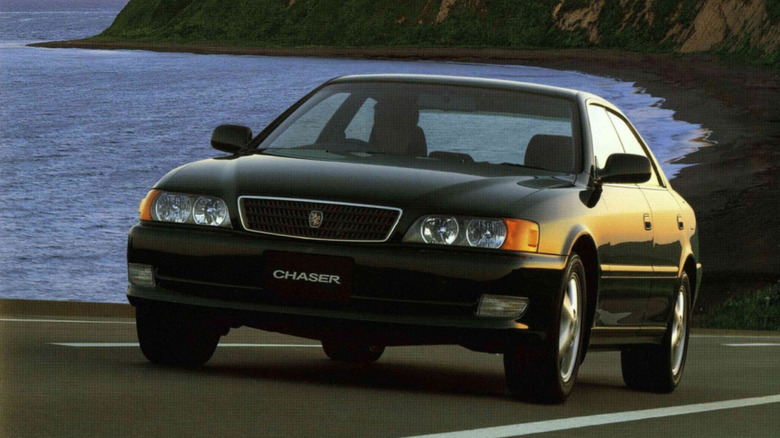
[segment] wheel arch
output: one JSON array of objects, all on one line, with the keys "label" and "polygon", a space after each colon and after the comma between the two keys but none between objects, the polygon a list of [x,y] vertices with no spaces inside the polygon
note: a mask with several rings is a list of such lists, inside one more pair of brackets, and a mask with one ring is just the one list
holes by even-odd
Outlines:
[{"label": "wheel arch", "polygon": [[682,272],[685,272],[689,277],[691,289],[690,294],[690,302],[691,312],[695,305],[698,294],[701,279],[700,278],[698,266],[694,256],[691,254],[687,256],[683,265]]},{"label": "wheel arch", "polygon": [[582,234],[575,239],[569,254],[576,253],[580,256],[585,269],[586,279],[586,303],[585,307],[587,312],[584,324],[585,331],[583,347],[581,350],[581,362],[585,358],[588,348],[591,334],[591,330],[593,326],[598,295],[599,265],[597,248],[594,239],[588,234]]}]

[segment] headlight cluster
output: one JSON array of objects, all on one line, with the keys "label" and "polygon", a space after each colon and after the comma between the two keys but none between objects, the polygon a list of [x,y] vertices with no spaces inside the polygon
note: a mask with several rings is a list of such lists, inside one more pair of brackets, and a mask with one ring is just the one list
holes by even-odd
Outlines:
[{"label": "headlight cluster", "polygon": [[448,245],[517,251],[536,252],[538,247],[539,235],[539,226],[534,222],[516,219],[481,218],[431,215],[422,217],[415,222],[404,237],[404,241],[429,244]]},{"label": "headlight cluster", "polygon": [[215,197],[185,194],[152,190],[142,202],[139,211],[142,220],[148,220],[165,222],[195,224],[197,225],[231,227],[229,214],[226,203],[221,199]]}]

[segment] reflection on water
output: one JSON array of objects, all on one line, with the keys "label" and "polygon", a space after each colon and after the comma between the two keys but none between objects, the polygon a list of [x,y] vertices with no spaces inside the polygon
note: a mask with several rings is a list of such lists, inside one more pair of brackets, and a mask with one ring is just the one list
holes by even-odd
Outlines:
[{"label": "reflection on water", "polygon": [[114,1],[84,9],[63,7],[45,11],[47,2],[30,2],[45,10],[9,10],[6,2],[0,10],[0,102],[0,179],[2,208],[0,212],[0,298],[12,298],[123,302],[125,286],[125,242],[127,229],[136,221],[138,202],[165,172],[186,162],[215,155],[207,143],[212,128],[221,123],[249,124],[256,132],[311,88],[334,76],[365,73],[412,73],[458,75],[525,81],[579,89],[602,96],[622,108],[650,144],[670,177],[679,167],[672,162],[700,146],[707,128],[675,120],[673,112],[658,105],[661,99],[642,92],[631,83],[577,73],[522,66],[429,62],[410,62],[181,54],[123,51],[50,50],[25,47],[25,43],[40,40],[74,39],[93,35],[109,25],[123,3]]}]

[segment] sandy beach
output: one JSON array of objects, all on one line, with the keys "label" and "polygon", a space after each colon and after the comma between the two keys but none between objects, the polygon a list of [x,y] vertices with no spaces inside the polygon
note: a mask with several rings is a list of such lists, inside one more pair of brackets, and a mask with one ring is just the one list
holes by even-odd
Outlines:
[{"label": "sandy beach", "polygon": [[701,261],[704,266],[704,280],[697,309],[706,310],[729,295],[780,281],[780,188],[777,183],[780,164],[780,73],[764,68],[730,64],[709,55],[642,54],[602,50],[529,50],[413,48],[273,48],[139,44],[135,43],[96,43],[85,41],[65,41],[39,44],[46,47],[104,49],[132,49],[181,52],[250,55],[394,59],[422,59],[530,65],[565,70],[571,70],[633,82],[651,94],[665,99],[663,106],[675,111],[676,118],[701,125],[712,132],[708,140],[714,143],[684,157],[681,162],[688,164],[671,183],[695,209],[699,223]]}]

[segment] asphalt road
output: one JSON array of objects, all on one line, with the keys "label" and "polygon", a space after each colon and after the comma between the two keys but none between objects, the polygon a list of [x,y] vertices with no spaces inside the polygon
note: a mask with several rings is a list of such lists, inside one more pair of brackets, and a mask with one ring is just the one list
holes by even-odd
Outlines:
[{"label": "asphalt road", "polygon": [[212,437],[416,437],[433,433],[444,438],[462,437],[561,436],[636,436],[777,437],[780,430],[780,334],[740,333],[728,335],[698,332],[691,339],[688,363],[682,385],[670,396],[629,391],[621,381],[618,353],[592,353],[583,366],[574,393],[564,405],[542,406],[513,401],[505,395],[501,357],[449,346],[389,348],[377,364],[365,367],[348,366],[327,360],[317,342],[247,329],[236,329],[223,339],[213,359],[199,371],[157,367],[146,362],[136,343],[134,322],[123,310],[120,316],[79,316],[78,308],[68,316],[28,316],[0,308],[0,437],[123,437],[207,436]]}]

